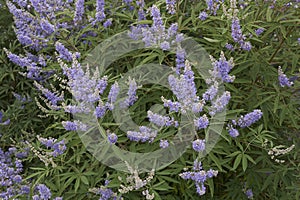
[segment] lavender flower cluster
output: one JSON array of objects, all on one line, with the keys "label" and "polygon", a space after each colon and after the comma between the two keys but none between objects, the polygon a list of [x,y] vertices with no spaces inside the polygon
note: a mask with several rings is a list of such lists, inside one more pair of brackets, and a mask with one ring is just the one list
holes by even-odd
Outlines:
[{"label": "lavender flower cluster", "polygon": [[178,126],[178,122],[173,119],[175,118],[171,118],[168,116],[164,116],[154,113],[153,112],[149,110],[147,113],[148,115],[149,121],[156,125],[160,127],[167,126],[173,126],[177,127]]},{"label": "lavender flower cluster", "polygon": [[207,7],[205,11],[200,12],[200,13],[198,18],[203,21],[207,19],[208,15],[215,15],[213,16],[217,15],[217,12],[222,4],[224,3],[224,0],[220,1],[222,0],[206,0],[206,3]]},{"label": "lavender flower cluster", "polygon": [[194,113],[198,113],[202,111],[205,102],[202,100],[200,100],[199,96],[196,95],[197,91],[196,86],[194,80],[194,74],[189,63],[187,62],[184,66],[184,70],[183,74],[179,75],[180,76],[169,75],[168,80],[170,88],[175,96],[177,97],[178,101],[179,102],[173,102],[170,100],[166,100],[163,96],[162,99],[163,103],[164,101],[164,106],[169,108],[171,110],[169,111],[174,111],[176,112],[181,111],[181,113],[185,113],[191,109]]},{"label": "lavender flower cluster", "polygon": [[234,138],[240,135],[239,134],[238,130],[235,127],[245,128],[250,126],[256,122],[262,117],[263,113],[258,109],[257,109],[252,112],[249,113],[244,116],[243,115],[241,116],[236,120],[232,120],[231,123],[228,124],[228,131],[230,136]]},{"label": "lavender flower cluster", "polygon": [[[50,40],[49,41],[49,36],[54,33],[57,29],[63,27],[67,26],[63,23],[59,23],[56,17],[56,13],[65,9],[73,9],[69,1],[64,1],[58,0],[52,1],[42,1],[38,0],[36,1],[15,1],[20,8],[17,8],[17,6],[11,2],[7,0],[7,5],[10,11],[14,15],[14,19],[16,27],[16,33],[19,41],[25,46],[29,46],[30,48],[38,51],[47,46],[47,44]],[[40,18],[32,15],[30,11],[32,7]]]},{"label": "lavender flower cluster", "polygon": [[[19,151],[14,147],[10,147],[6,153],[0,147],[0,188],[1,186],[0,197],[1,199],[6,200],[12,199],[18,195],[24,197],[29,197],[31,184],[27,181],[22,178],[21,174],[23,171],[23,165],[21,159],[27,157],[28,151],[27,153],[28,148],[21,151]],[[50,200],[51,196],[51,192],[44,184],[40,184],[35,187],[35,191],[39,194],[34,195],[31,199],[38,200]],[[62,197],[57,197],[52,200],[62,200]]]},{"label": "lavender flower cluster", "polygon": [[[50,200],[52,195],[50,190],[47,186],[43,184],[40,184],[35,187],[35,193],[38,193],[33,196],[32,197],[33,200]],[[53,200],[61,200],[64,198],[60,197],[55,197],[57,198],[53,198]]]},{"label": "lavender flower cluster", "polygon": [[246,37],[242,32],[240,24],[240,21],[237,16],[235,16],[232,18],[232,22],[231,27],[232,32],[231,34],[234,41],[234,42],[238,43],[243,50],[250,51],[252,47],[251,43],[248,40],[247,42],[245,41]]},{"label": "lavender flower cluster", "polygon": [[157,134],[157,130],[155,130],[151,128],[144,126],[140,126],[139,129],[139,131],[127,131],[127,136],[131,141],[142,142],[147,142],[147,140],[150,144],[156,138]]},{"label": "lavender flower cluster", "polygon": [[4,152],[0,147],[0,185],[1,189],[0,194],[0,198],[3,199],[7,200],[12,198],[18,194],[29,194],[30,188],[27,184],[23,183],[23,179],[20,174],[23,170],[23,165],[21,159],[22,157],[23,159],[23,154],[18,154],[17,149],[13,147],[10,147],[7,152]]},{"label": "lavender flower cluster", "polygon": [[205,150],[205,140],[198,139],[194,141],[193,140],[192,145],[193,149],[197,152],[201,152]]},{"label": "lavender flower cluster", "polygon": [[100,196],[99,200],[120,200],[123,198],[118,196],[117,195],[117,194],[113,192],[113,190],[109,188],[108,189],[108,185],[110,182],[109,180],[105,180],[105,184],[99,188],[94,188],[90,189],[90,192],[92,192],[97,195],[101,195]]},{"label": "lavender flower cluster", "polygon": [[285,87],[285,86],[290,87],[294,84],[292,83],[294,82],[290,81],[289,80],[285,74],[283,72],[280,66],[278,68],[278,77],[279,83],[281,87]]},{"label": "lavender flower cluster", "polygon": [[175,14],[176,12],[176,0],[166,0],[166,8],[169,14]]},{"label": "lavender flower cluster", "polygon": [[[7,6],[14,17],[15,30],[17,37],[21,44],[35,51],[39,51],[55,44],[56,49],[59,53],[61,58],[65,59],[68,61],[72,61],[72,56],[62,44],[56,41],[61,37],[62,29],[66,29],[70,33],[76,32],[76,30],[82,28],[82,23],[86,23],[84,8],[84,0],[77,0],[75,3],[75,11],[73,5],[73,1],[63,1],[59,0],[49,1],[42,1],[38,0],[30,1],[15,0],[13,1],[7,1]],[[26,68],[27,72],[25,74],[28,78],[40,81],[48,77],[50,72],[44,71],[42,68],[46,66],[45,57],[39,57],[33,55],[19,56],[5,50],[10,60],[21,67]],[[106,16],[104,13],[105,0],[96,0],[96,14],[95,19],[89,16],[91,24],[95,26],[97,22],[100,22],[104,20]],[[59,13],[65,10],[69,10],[70,12],[74,12],[74,19],[71,21],[60,20],[66,16]],[[104,28],[112,25],[112,20],[109,19],[103,23]],[[51,60],[51,56],[47,56],[47,59]]]},{"label": "lavender flower cluster", "polygon": [[[243,34],[242,29],[240,24],[240,20],[238,16],[239,9],[238,9],[236,0],[230,0],[230,7],[227,12],[226,10],[226,6],[223,7],[223,11],[224,11],[226,16],[231,20],[231,35],[234,42],[238,44],[240,49],[244,50],[249,51],[252,49],[252,46],[250,42],[245,40],[247,39],[245,34]],[[227,49],[232,51],[235,49],[233,45],[228,43],[225,46]],[[247,5],[240,1],[238,2],[241,8],[244,9],[246,6]],[[263,29],[260,29],[256,30],[256,35],[259,36],[263,31]],[[249,36],[252,37],[251,33]]]},{"label": "lavender flower cluster", "polygon": [[175,23],[170,26],[167,30],[163,24],[160,11],[156,5],[153,5],[150,9],[150,13],[152,17],[153,21],[153,23],[151,27],[147,26],[149,25],[143,26],[132,26],[131,29],[130,37],[136,40],[140,39],[144,42],[146,47],[153,46],[157,46],[164,50],[169,50],[172,44],[177,44],[175,43],[180,42],[181,38],[182,35],[178,35],[177,33],[178,25]]},{"label": "lavender flower cluster", "polygon": [[4,47],[4,50],[6,53],[10,61],[21,67],[26,69],[27,71],[24,75],[28,76],[27,77],[27,78],[39,81],[44,79],[52,73],[50,72],[43,72],[41,68],[46,66],[46,62],[44,57],[42,54],[38,56],[32,55],[34,54],[29,53],[28,52],[26,56],[19,56],[10,52],[6,49]]},{"label": "lavender flower cluster", "polygon": [[194,163],[193,171],[189,171],[179,174],[180,177],[186,180],[190,180],[194,181],[196,188],[197,193],[200,195],[200,196],[205,194],[206,192],[206,188],[204,184],[207,179],[214,177],[216,177],[218,173],[219,172],[211,169],[210,169],[207,171],[203,170],[201,161],[195,160]]},{"label": "lavender flower cluster", "polygon": [[64,153],[66,149],[65,141],[64,140],[58,141],[57,140],[57,139],[52,138],[48,138],[38,137],[38,139],[41,143],[42,144],[46,146],[46,147],[51,149],[52,150],[51,155],[54,157],[56,157]]},{"label": "lavender flower cluster", "polygon": [[137,101],[138,97],[136,94],[136,92],[138,88],[136,81],[133,79],[129,78],[128,85],[129,87],[126,98],[123,102],[120,103],[120,107],[122,108],[126,108],[133,105],[136,101]]}]

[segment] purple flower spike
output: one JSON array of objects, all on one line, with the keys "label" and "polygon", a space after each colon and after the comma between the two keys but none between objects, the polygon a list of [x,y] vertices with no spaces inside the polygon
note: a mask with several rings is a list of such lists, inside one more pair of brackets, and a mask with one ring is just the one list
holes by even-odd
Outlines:
[{"label": "purple flower spike", "polygon": [[108,135],[108,140],[110,143],[111,144],[115,144],[117,142],[118,138],[118,136],[114,133],[112,133]]},{"label": "purple flower spike", "polygon": [[289,81],[289,80],[285,74],[283,72],[280,66],[278,68],[278,77],[279,83],[281,87],[286,87],[284,86],[291,87],[293,84],[293,82]]},{"label": "purple flower spike", "polygon": [[238,125],[242,128],[248,127],[257,121],[262,117],[263,113],[262,114],[261,110],[257,109],[252,112],[245,115],[246,116],[241,116],[238,120]]},{"label": "purple flower spike", "polygon": [[198,139],[194,141],[193,140],[192,145],[193,149],[198,152],[206,150],[205,149],[205,140],[202,140]]},{"label": "purple flower spike", "polygon": [[165,147],[166,149],[169,145],[169,144],[168,140],[160,140],[160,145],[159,146],[164,149]]}]

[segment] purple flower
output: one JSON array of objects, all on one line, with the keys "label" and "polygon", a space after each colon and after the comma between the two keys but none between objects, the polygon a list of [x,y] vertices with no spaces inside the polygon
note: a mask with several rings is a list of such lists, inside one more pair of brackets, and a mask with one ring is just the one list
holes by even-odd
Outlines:
[{"label": "purple flower", "polygon": [[17,175],[13,177],[13,181],[16,183],[21,183],[22,179],[23,178],[19,175]]},{"label": "purple flower", "polygon": [[97,0],[96,3],[96,21],[100,21],[99,22],[103,21],[106,17],[105,12],[104,14],[105,7],[104,9],[105,5],[105,1],[103,0]]},{"label": "purple flower", "polygon": [[252,47],[252,46],[250,42],[243,42],[242,44],[241,42],[241,47],[243,50],[250,51]]},{"label": "purple flower", "polygon": [[207,174],[208,179],[209,178],[213,178],[212,177],[216,176],[216,171],[211,169],[209,169],[206,174]]},{"label": "purple flower", "polygon": [[21,193],[24,194],[29,194],[30,192],[30,187],[26,185],[23,185],[21,188]]},{"label": "purple flower", "polygon": [[176,53],[176,73],[179,74],[180,74],[181,68],[184,68],[185,66],[185,58],[186,54],[185,50],[181,48],[177,48]]},{"label": "purple flower", "polygon": [[237,17],[233,17],[232,20],[232,26],[231,24],[232,34],[231,32],[232,37],[235,42],[240,43],[245,40],[245,36],[243,35],[241,30],[240,23],[239,19]]},{"label": "purple flower", "polygon": [[84,12],[84,0],[77,0],[75,4],[75,10],[74,19],[74,23],[77,24],[82,21],[82,19]]},{"label": "purple flower", "polygon": [[62,96],[58,96],[58,94],[52,92],[38,83],[36,82],[34,82],[34,85],[38,88],[51,104],[53,106],[57,106],[57,104],[58,102],[63,100]]},{"label": "purple flower", "polygon": [[253,194],[252,189],[249,189],[245,191],[245,193],[248,199],[252,199],[253,198]]},{"label": "purple flower", "polygon": [[164,30],[163,23],[161,17],[160,11],[157,7],[156,5],[153,5],[150,10],[151,11],[151,15],[153,19],[153,27],[158,29],[159,30]]},{"label": "purple flower", "polygon": [[202,163],[200,160],[199,162],[197,158],[196,160],[194,160],[193,170],[195,171],[199,171],[203,169],[202,167]]},{"label": "purple flower", "polygon": [[51,198],[51,193],[50,189],[43,184],[40,184],[36,186],[36,188],[38,191],[41,199],[43,200],[47,200]]},{"label": "purple flower", "polygon": [[[209,10],[211,14],[215,15],[217,14],[217,10],[219,9],[221,2],[220,0],[206,0],[207,8],[208,12]],[[222,1],[223,3],[223,0]]]},{"label": "purple flower", "polygon": [[175,14],[176,12],[176,7],[175,9],[176,4],[176,0],[166,0],[166,7],[169,14]]},{"label": "purple flower", "polygon": [[170,100],[168,100],[163,97],[161,97],[161,98],[164,103],[164,107],[168,107],[170,111],[173,111],[178,112],[180,108],[180,106],[181,106],[179,102],[173,102]]},{"label": "purple flower", "polygon": [[145,14],[145,12],[143,8],[140,8],[138,11],[138,19],[139,21],[144,20],[146,19]]},{"label": "purple flower", "polygon": [[261,110],[257,109],[252,112],[245,115],[246,116],[241,116],[238,120],[238,125],[242,128],[248,127],[257,121],[262,117],[263,113],[262,114]]},{"label": "purple flower", "polygon": [[173,93],[174,93],[181,105],[181,107],[191,107],[193,102],[198,102],[199,98],[196,94],[196,91],[195,84],[192,77],[190,80],[188,77],[183,76],[183,75],[178,78],[172,75],[171,74],[168,78],[169,84]]},{"label": "purple flower", "polygon": [[7,120],[3,122],[3,114],[0,110],[0,125],[9,125],[10,123],[10,119],[7,119]]},{"label": "purple flower", "polygon": [[42,144],[46,146],[48,148],[52,148],[54,143],[56,142],[56,139],[52,138],[47,139],[45,138],[41,138],[40,136],[39,140],[41,143]]},{"label": "purple flower", "polygon": [[168,37],[172,37],[176,35],[177,35],[178,28],[178,24],[176,23],[175,23],[171,24],[171,25],[168,29]]},{"label": "purple flower", "polygon": [[153,129],[149,128],[145,126],[140,126],[139,129],[139,131],[127,131],[127,137],[132,141],[140,142],[138,141],[144,142],[149,141],[150,144],[153,141],[157,135],[157,131]]},{"label": "purple flower", "polygon": [[207,19],[208,15],[205,11],[204,11],[200,13],[198,18],[203,21]]},{"label": "purple flower", "polygon": [[48,34],[52,34],[55,30],[54,24],[53,26],[48,20],[43,19],[40,24],[42,29]]},{"label": "purple flower", "polygon": [[136,81],[133,79],[129,79],[129,88],[128,90],[126,99],[122,102],[121,102],[120,106],[123,108],[126,108],[133,105],[138,98],[136,94],[136,91],[138,88]]},{"label": "purple flower", "polygon": [[108,140],[110,143],[111,144],[115,144],[117,142],[118,138],[118,136],[114,133],[110,133],[108,136]]},{"label": "purple flower", "polygon": [[35,195],[31,197],[33,198],[31,199],[36,200],[40,200],[39,195]]},{"label": "purple flower", "polygon": [[98,89],[100,94],[104,94],[103,93],[107,86],[107,76],[105,76],[99,80],[97,84],[97,89]]},{"label": "purple flower", "polygon": [[194,120],[194,124],[197,129],[203,129],[207,127],[209,123],[209,121],[206,115],[204,113],[204,115]]},{"label": "purple flower", "polygon": [[206,192],[206,186],[205,188],[204,184],[195,184],[196,186],[196,191],[200,196],[205,194]]},{"label": "purple flower", "polygon": [[192,112],[195,113],[199,113],[203,111],[203,107],[205,103],[205,101],[203,100],[198,101],[200,102],[194,102],[192,106]]},{"label": "purple flower", "polygon": [[115,200],[117,200],[116,196],[115,198],[114,195],[114,191],[113,193],[112,189],[108,188],[101,186],[103,187],[98,188],[98,192],[97,190],[96,194],[100,194],[101,195],[100,200],[108,200],[112,198]]},{"label": "purple flower", "polygon": [[108,19],[103,23],[103,27],[106,28],[110,27],[112,24],[112,19]]},{"label": "purple flower", "polygon": [[233,39],[236,43],[240,44],[240,45],[243,50],[247,50],[247,51],[251,50],[252,46],[250,42],[245,42],[246,37],[243,34],[240,26],[240,22],[238,18],[237,17],[233,17],[232,19],[232,23],[231,28],[232,32],[231,34]]},{"label": "purple flower", "polygon": [[230,136],[234,138],[238,136],[239,136],[239,134],[238,130],[231,127],[230,127],[228,131]]},{"label": "purple flower", "polygon": [[116,102],[118,94],[119,94],[119,86],[117,82],[115,82],[111,87],[108,97],[108,101],[107,101],[106,105],[109,110],[113,110],[114,106],[112,105]]},{"label": "purple flower", "polygon": [[226,91],[225,91],[222,96],[218,98],[214,101],[212,102],[212,106],[210,112],[208,113],[212,116],[216,114],[214,113],[220,112],[224,110],[227,104],[228,104],[231,97],[230,92]]},{"label": "purple flower", "polygon": [[58,42],[56,42],[55,46],[56,50],[59,54],[59,57],[67,61],[71,61],[73,60],[72,57],[72,53],[66,48],[65,47],[62,43]]},{"label": "purple flower", "polygon": [[63,121],[62,124],[64,128],[68,131],[74,131],[78,130],[85,131],[87,130],[87,126],[81,122],[79,121],[73,121],[75,122],[67,121]]},{"label": "purple flower", "polygon": [[216,81],[215,84],[211,85],[206,91],[207,92],[203,93],[203,96],[202,96],[205,101],[212,101],[215,97],[217,95],[218,89],[218,84]]},{"label": "purple flower", "polygon": [[53,144],[52,148],[54,151],[52,153],[53,156],[56,157],[59,155],[63,154],[65,152],[66,148],[65,141],[63,140],[60,141]]},{"label": "purple flower", "polygon": [[198,152],[206,150],[205,149],[205,140],[202,140],[198,139],[194,141],[193,140],[192,145],[193,149]]},{"label": "purple flower", "polygon": [[8,50],[4,48],[4,50],[6,53],[10,61],[21,67],[34,67],[38,65],[34,62],[28,57],[21,57],[8,51]]},{"label": "purple flower", "polygon": [[96,107],[95,112],[95,116],[98,118],[102,118],[106,112],[106,108],[107,109],[105,106],[101,105],[100,105]]},{"label": "purple flower", "polygon": [[262,34],[264,31],[264,29],[263,28],[259,28],[255,30],[255,34],[258,36]]},{"label": "purple flower", "polygon": [[225,48],[226,48],[231,51],[234,51],[234,48],[232,44],[226,43]]},{"label": "purple flower", "polygon": [[178,126],[178,122],[176,121],[174,121],[174,119],[167,116],[161,116],[163,115],[156,114],[149,110],[147,113],[147,115],[149,119],[149,121],[156,125],[160,127],[167,126],[175,125],[173,126],[177,127]]},{"label": "purple flower", "polygon": [[46,138],[38,137],[39,141],[48,148],[50,148],[54,151],[51,153],[54,157],[58,157],[56,156],[63,154],[66,149],[65,142],[66,141],[62,140],[58,142],[57,141],[56,139],[52,138],[48,138],[48,139]]},{"label": "purple flower", "polygon": [[[229,74],[231,70],[234,66],[234,63],[232,58],[229,60],[227,60],[224,54],[224,52],[221,52],[219,60],[214,60],[213,58],[214,62],[212,63],[213,67],[214,67],[212,73],[211,71],[211,75],[215,78],[219,78],[223,80],[221,81],[228,82],[233,82],[235,78],[235,76],[233,76],[229,75]],[[217,85],[215,85],[215,88],[217,88]],[[216,82],[215,84],[217,84]]]},{"label": "purple flower", "polygon": [[196,190],[197,192],[200,196],[205,194],[206,190],[206,188],[204,185],[205,181],[209,178],[211,178],[215,176],[217,176],[218,173],[219,172],[211,169],[206,172],[207,171],[203,170],[201,162],[198,162],[198,160],[195,160],[194,163],[193,171],[189,171],[179,174],[180,177],[186,180],[192,180],[195,182]]},{"label": "purple flower", "polygon": [[170,49],[170,45],[169,42],[165,41],[160,44],[160,48],[163,50],[169,50]]},{"label": "purple flower", "polygon": [[289,81],[289,80],[285,74],[283,72],[280,66],[278,68],[278,77],[279,83],[281,87],[286,87],[284,86],[291,87],[293,84],[293,82]]},{"label": "purple flower", "polygon": [[168,147],[169,145],[169,144],[168,140],[160,140],[160,145],[159,143],[160,148],[164,148],[163,149]]}]

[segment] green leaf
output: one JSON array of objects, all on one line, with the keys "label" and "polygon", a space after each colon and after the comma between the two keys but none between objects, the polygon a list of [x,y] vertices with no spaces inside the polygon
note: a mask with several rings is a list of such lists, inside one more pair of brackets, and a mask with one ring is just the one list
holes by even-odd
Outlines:
[{"label": "green leaf", "polygon": [[217,43],[221,42],[221,40],[211,39],[212,38],[202,37],[209,42],[213,43]]},{"label": "green leaf", "polygon": [[252,107],[256,107],[255,108],[261,105],[271,99],[274,98],[274,95],[271,95],[267,97],[266,98],[259,102],[255,105]]},{"label": "green leaf", "polygon": [[257,164],[256,163],[253,159],[252,156],[251,158],[248,154],[245,154],[245,155],[249,161],[253,163],[253,164]]},{"label": "green leaf", "polygon": [[232,170],[238,169],[237,168],[239,165],[242,159],[243,154],[240,154],[236,157]]},{"label": "green leaf", "polygon": [[75,192],[77,192],[79,188],[80,184],[80,182],[81,182],[79,178],[77,178],[75,184]]},{"label": "green leaf", "polygon": [[166,176],[160,176],[160,178],[164,179],[169,182],[177,183],[181,183],[179,181],[173,178]]},{"label": "green leaf", "polygon": [[211,196],[212,198],[214,195],[214,184],[213,179],[208,179],[207,182],[210,190]]},{"label": "green leaf", "polygon": [[273,10],[273,9],[269,7],[268,6],[266,14],[266,18],[267,22],[271,22],[272,20],[272,15],[271,17]]},{"label": "green leaf", "polygon": [[243,154],[242,159],[242,167],[244,172],[245,172],[248,166],[248,161],[246,156],[244,155],[246,154]]},{"label": "green leaf", "polygon": [[83,183],[87,185],[89,185],[89,182],[86,176],[81,176],[80,178]]},{"label": "green leaf", "polygon": [[241,151],[237,151],[229,155],[226,156],[228,157],[233,157],[238,156],[236,155],[243,153]]},{"label": "green leaf", "polygon": [[209,156],[211,159],[216,165],[219,169],[221,171],[223,171],[221,164],[219,160],[213,153],[209,153]]}]

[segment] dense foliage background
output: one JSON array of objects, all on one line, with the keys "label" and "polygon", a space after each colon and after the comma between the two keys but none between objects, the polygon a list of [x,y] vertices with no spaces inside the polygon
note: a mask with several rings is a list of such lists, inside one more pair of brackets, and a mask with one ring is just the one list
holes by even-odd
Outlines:
[{"label": "dense foliage background", "polygon": [[[237,1],[200,0],[120,1],[81,0],[73,1],[29,1],[14,0],[0,3],[1,54],[0,61],[0,199],[60,199],[116,199],[121,196],[125,199],[276,199],[300,199],[300,82],[300,2],[296,0],[292,1]],[[219,141],[209,153],[200,160],[205,171],[212,169],[219,172],[216,177],[205,179],[206,192],[200,193],[193,180],[184,180],[180,174],[187,171],[198,171],[192,168],[199,154],[191,145],[180,158],[161,170],[155,171],[154,176],[147,174],[138,174],[143,180],[148,177],[149,181],[141,187],[137,187],[137,174],[127,174],[104,165],[86,150],[75,130],[65,124],[72,121],[72,112],[66,112],[66,105],[72,105],[72,92],[70,86],[71,78],[61,66],[60,59],[73,71],[76,59],[71,56],[77,52],[77,60],[83,61],[96,46],[106,39],[126,30],[134,30],[134,27],[149,27],[159,24],[156,20],[163,20],[161,25],[167,29],[175,22],[178,26],[177,32],[182,33],[196,41],[212,56],[218,60],[222,51],[227,61],[233,57],[234,67],[229,73],[236,78],[233,82],[224,81],[225,88],[231,95],[227,108],[226,122]],[[108,88],[112,88],[113,82],[130,70],[147,63],[159,63],[175,67],[178,56],[158,46],[158,48],[137,50],[132,52],[110,65],[106,71]],[[147,111],[156,103],[162,103],[161,96],[174,100],[177,98],[168,90],[158,85],[144,87],[136,90],[138,98],[130,109],[131,116],[140,126],[147,122]],[[133,142],[118,128],[108,108],[105,117],[98,119],[105,129],[109,129],[117,135],[118,139],[116,145],[125,147],[132,151],[148,151],[159,147],[159,139],[153,144]],[[234,119],[251,112],[256,109],[262,110],[262,118],[246,128],[239,129],[239,136],[235,137],[229,134],[228,127]],[[207,86],[201,76],[195,72],[195,86],[200,97],[207,91]],[[176,129],[170,128],[164,132],[167,140],[176,133]],[[122,185],[132,189],[129,193],[120,190]],[[106,89],[102,96],[107,96],[112,90]],[[158,16],[154,12],[156,7],[160,12]],[[102,101],[109,103],[109,96]],[[126,177],[131,177],[132,181],[126,181]]]}]

